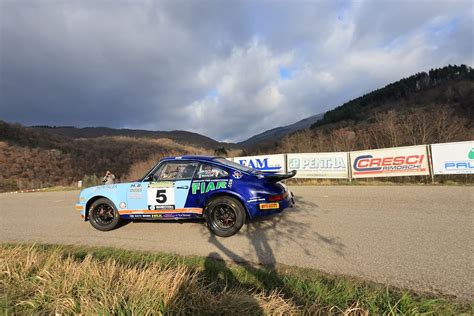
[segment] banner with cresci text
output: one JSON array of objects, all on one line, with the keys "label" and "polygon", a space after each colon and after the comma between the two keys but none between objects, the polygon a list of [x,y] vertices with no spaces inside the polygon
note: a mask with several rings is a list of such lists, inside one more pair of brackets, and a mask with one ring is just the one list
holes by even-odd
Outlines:
[{"label": "banner with cresci text", "polygon": [[362,151],[350,152],[351,172],[353,178],[386,177],[405,176],[426,175],[430,175],[429,162],[426,145],[419,146],[413,146],[393,148],[369,150]]},{"label": "banner with cresci text", "polygon": [[274,154],[272,155],[246,156],[247,157],[234,157],[233,161],[240,164],[262,171],[269,171],[281,173],[286,173],[285,154]]},{"label": "banner with cresci text", "polygon": [[474,174],[474,141],[468,141],[466,142],[431,144],[431,151],[433,167],[433,172],[435,175],[452,174]]},{"label": "banner with cresci text", "polygon": [[347,179],[349,177],[348,158],[348,152],[336,152],[332,153],[311,153],[287,154],[287,171],[296,170],[297,172],[295,178],[343,178]]}]

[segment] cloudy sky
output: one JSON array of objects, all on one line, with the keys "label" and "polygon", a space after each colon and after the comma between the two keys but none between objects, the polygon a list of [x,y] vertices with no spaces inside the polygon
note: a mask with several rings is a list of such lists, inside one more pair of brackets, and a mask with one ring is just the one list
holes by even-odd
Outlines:
[{"label": "cloudy sky", "polygon": [[473,1],[468,1],[235,1],[231,0],[209,1],[54,1],[0,0],[0,119],[27,125],[44,124],[53,125],[100,126],[162,130],[182,129],[201,133],[219,140],[240,141],[265,130],[290,123],[330,109],[348,100],[414,73],[449,64],[473,64]]}]

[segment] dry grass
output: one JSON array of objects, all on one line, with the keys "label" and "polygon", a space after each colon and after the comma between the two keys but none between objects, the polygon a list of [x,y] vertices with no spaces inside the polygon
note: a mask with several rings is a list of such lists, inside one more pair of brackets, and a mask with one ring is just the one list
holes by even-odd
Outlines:
[{"label": "dry grass", "polygon": [[427,296],[351,278],[325,275],[316,270],[294,267],[282,267],[274,270],[248,265],[232,264],[206,257],[186,257],[164,254],[156,254],[112,248],[46,245],[0,245],[0,314],[134,314],[227,314],[250,315],[355,315],[382,314],[386,315],[413,314],[447,315],[472,314],[474,305],[442,297]]},{"label": "dry grass", "polygon": [[33,246],[27,247],[20,246],[11,248],[0,248],[0,271],[1,275],[0,291],[6,310],[13,314],[36,313],[58,314],[78,313],[87,314],[110,313],[144,314],[167,313],[195,313],[228,314],[291,314],[296,312],[296,308],[290,300],[285,300],[277,291],[267,295],[261,292],[249,292],[242,289],[225,289],[219,292],[213,291],[212,285],[206,285],[203,278],[184,265],[165,267],[155,263],[150,263],[144,268],[119,263],[113,259],[102,261],[86,256],[84,260],[79,261],[71,256],[65,256],[58,250],[48,252],[42,251]]}]

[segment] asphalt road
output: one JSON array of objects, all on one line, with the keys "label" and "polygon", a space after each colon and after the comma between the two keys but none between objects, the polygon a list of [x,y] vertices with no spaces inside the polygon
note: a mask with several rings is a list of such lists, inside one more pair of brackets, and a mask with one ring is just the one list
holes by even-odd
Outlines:
[{"label": "asphalt road", "polygon": [[474,300],[474,187],[412,186],[296,186],[291,188],[296,197],[296,206],[282,214],[245,225],[238,235],[228,238],[217,238],[210,234],[204,225],[198,222],[133,222],[107,233],[97,231],[87,222],[82,221],[74,207],[78,191],[44,193],[0,194],[0,242],[31,242],[109,246],[192,255],[212,256],[237,261],[271,264],[279,263],[319,269],[329,273],[351,275],[374,281],[416,290],[453,295],[464,300]]}]

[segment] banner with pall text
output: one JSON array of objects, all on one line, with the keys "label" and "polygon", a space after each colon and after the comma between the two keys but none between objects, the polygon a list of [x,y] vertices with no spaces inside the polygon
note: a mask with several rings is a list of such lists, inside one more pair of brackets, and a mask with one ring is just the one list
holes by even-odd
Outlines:
[{"label": "banner with pall text", "polygon": [[414,146],[369,150],[350,152],[351,172],[353,178],[386,177],[405,176],[426,175],[430,175],[429,162],[426,145]]},{"label": "banner with pall text", "polygon": [[311,153],[287,154],[287,171],[296,170],[297,172],[295,178],[332,178],[334,179],[339,178],[346,179],[349,177],[348,158],[348,152],[336,152],[332,153]]},{"label": "banner with pall text", "polygon": [[435,175],[452,174],[474,174],[474,141],[468,141],[464,142],[448,143],[431,144],[431,150],[433,166],[433,172]]},{"label": "banner with pall text", "polygon": [[255,156],[237,157],[233,158],[233,161],[242,165],[244,165],[260,171],[268,171],[280,173],[285,173],[286,171],[285,154],[275,154],[271,155],[263,155]]}]

